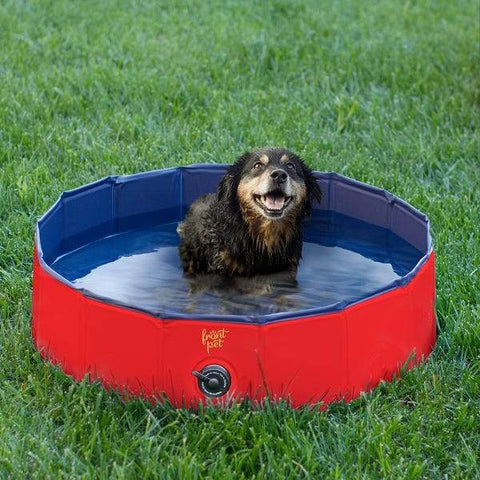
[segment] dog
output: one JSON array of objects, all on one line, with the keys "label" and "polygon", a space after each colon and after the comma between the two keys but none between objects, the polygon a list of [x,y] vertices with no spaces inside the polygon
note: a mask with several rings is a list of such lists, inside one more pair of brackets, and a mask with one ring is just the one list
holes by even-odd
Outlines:
[{"label": "dog", "polygon": [[322,194],[313,174],[300,157],[283,148],[263,148],[244,153],[229,168],[219,184],[217,193],[202,196],[193,203],[184,221],[178,225],[177,231],[181,239],[179,251],[183,269],[187,276],[214,274],[226,277],[249,278],[286,272],[294,277],[302,254],[303,222],[310,213],[314,201],[320,201]]}]

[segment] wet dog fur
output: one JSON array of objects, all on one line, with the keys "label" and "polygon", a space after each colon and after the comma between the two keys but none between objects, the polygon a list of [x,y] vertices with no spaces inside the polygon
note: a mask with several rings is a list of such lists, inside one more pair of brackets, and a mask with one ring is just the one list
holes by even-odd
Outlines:
[{"label": "wet dog fur", "polygon": [[303,222],[310,212],[313,201],[321,199],[321,192],[312,172],[296,154],[281,148],[264,148],[244,153],[229,168],[219,184],[217,193],[202,196],[193,203],[184,221],[179,224],[177,230],[181,238],[179,249],[183,270],[189,276],[212,274],[230,277],[249,277],[275,274],[285,272],[294,278],[301,257],[303,236]]}]

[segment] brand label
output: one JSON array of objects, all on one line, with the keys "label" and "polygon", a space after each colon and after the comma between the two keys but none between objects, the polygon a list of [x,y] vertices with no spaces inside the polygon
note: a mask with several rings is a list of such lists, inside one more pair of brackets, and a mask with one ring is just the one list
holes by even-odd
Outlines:
[{"label": "brand label", "polygon": [[221,348],[223,345],[229,330],[223,328],[216,330],[211,330],[207,331],[207,329],[203,329],[201,337],[202,339],[202,343],[206,348],[208,354],[212,349]]}]

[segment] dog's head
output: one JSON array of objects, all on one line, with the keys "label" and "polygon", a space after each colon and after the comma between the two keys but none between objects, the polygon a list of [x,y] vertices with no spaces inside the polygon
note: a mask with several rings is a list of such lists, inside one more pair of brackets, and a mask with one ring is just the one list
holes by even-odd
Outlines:
[{"label": "dog's head", "polygon": [[219,199],[226,201],[233,206],[239,206],[243,212],[247,212],[249,217],[253,216],[268,221],[277,221],[287,218],[305,216],[310,212],[312,201],[321,199],[321,192],[314,177],[312,172],[296,154],[281,148],[264,148],[245,153],[230,167],[220,183],[218,193]]}]

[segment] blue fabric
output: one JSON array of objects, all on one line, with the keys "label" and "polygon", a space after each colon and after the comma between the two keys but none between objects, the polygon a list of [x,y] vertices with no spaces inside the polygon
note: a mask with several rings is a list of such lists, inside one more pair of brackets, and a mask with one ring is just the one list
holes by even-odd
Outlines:
[{"label": "blue fabric", "polygon": [[[142,173],[128,176],[108,177],[93,183],[63,193],[59,199],[37,223],[36,246],[42,266],[61,281],[74,288],[72,284],[49,267],[55,259],[66,253],[105,236],[137,228],[181,221],[191,203],[201,195],[215,191],[220,180],[228,166],[211,164],[172,168]],[[414,246],[424,254],[417,267],[395,284],[400,285],[408,282],[425,262],[432,250],[432,245],[427,217],[402,200],[381,189],[367,185],[337,174],[316,172],[316,177],[324,193],[321,204],[313,208],[336,211],[390,230]],[[324,312],[320,309],[288,314],[275,314],[262,318],[242,316],[207,316],[211,320],[261,322],[288,319]],[[346,305],[336,305],[331,311],[344,309]],[[162,317],[160,312],[148,312],[156,315]],[[187,318],[180,314],[172,318]],[[203,315],[195,315],[200,319]]]}]

